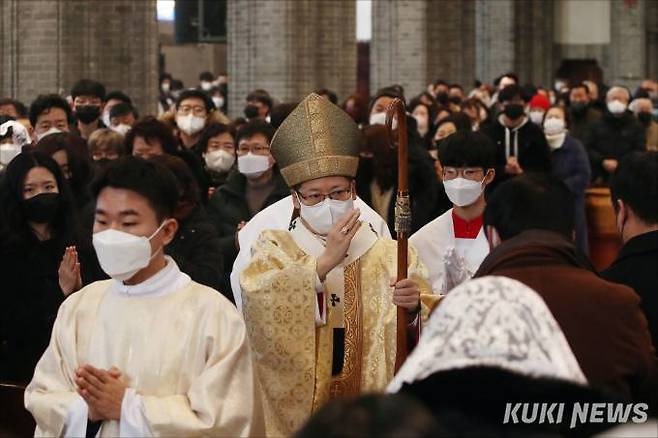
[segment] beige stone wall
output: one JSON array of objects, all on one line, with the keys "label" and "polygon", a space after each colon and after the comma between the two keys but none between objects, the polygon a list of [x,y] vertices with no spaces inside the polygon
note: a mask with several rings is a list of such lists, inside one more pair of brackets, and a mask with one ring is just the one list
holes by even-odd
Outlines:
[{"label": "beige stone wall", "polygon": [[96,1],[74,0],[0,0],[2,47],[0,54],[3,60],[0,72],[0,95],[13,96],[28,104],[40,93],[54,93],[67,94],[76,80],[86,78],[98,80],[105,84],[108,91],[120,89],[130,95],[142,113],[156,112],[158,86],[157,69],[158,44],[155,0],[110,0]]},{"label": "beige stone wall", "polygon": [[227,9],[228,31],[228,49],[227,62],[230,81],[229,92],[230,115],[239,116],[245,103],[244,99],[248,92],[257,88],[267,89],[277,101],[294,101],[319,88],[331,88],[342,98],[356,89],[356,67],[355,2],[323,0],[253,0],[249,1],[229,0]]}]

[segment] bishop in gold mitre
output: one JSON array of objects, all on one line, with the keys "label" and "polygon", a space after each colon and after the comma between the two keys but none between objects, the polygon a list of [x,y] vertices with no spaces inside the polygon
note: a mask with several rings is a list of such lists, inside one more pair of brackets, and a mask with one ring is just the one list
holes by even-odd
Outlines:
[{"label": "bishop in gold mitre", "polygon": [[314,411],[333,398],[383,390],[393,377],[396,352],[396,306],[405,307],[409,313],[409,336],[416,335],[434,300],[427,278],[427,273],[411,247],[409,255],[409,278],[396,283],[396,242],[377,235],[373,227],[360,219],[360,212],[352,206],[357,194],[354,179],[358,165],[359,131],[352,119],[341,109],[314,93],[304,99],[284,121],[272,139],[271,150],[291,191],[293,204],[299,215],[291,224],[288,231],[266,229],[252,247],[252,259],[240,276],[244,315],[262,392],[268,436],[284,436],[295,432]]}]

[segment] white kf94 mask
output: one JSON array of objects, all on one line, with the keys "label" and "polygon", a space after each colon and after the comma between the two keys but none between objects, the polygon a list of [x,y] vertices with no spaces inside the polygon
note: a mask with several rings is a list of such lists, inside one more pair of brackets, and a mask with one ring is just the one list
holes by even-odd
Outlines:
[{"label": "white kf94 mask", "polygon": [[93,234],[93,244],[101,267],[105,273],[115,280],[125,281],[131,278],[142,269],[148,266],[151,260],[161,248],[152,255],[150,241],[163,227],[165,223],[164,221],[150,237],[138,236],[125,232],[113,229],[106,230]]}]

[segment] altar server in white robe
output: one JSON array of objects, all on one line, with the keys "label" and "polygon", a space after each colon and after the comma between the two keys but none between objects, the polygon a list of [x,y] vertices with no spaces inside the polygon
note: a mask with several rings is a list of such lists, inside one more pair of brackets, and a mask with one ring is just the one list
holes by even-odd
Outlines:
[{"label": "altar server in white robe", "polygon": [[105,170],[92,188],[96,203],[93,243],[101,266],[112,279],[94,283],[71,295],[60,307],[49,346],[38,364],[25,394],[26,407],[36,419],[36,436],[263,436],[264,428],[258,387],[255,380],[244,322],[236,309],[217,291],[194,282],[180,270],[172,258],[164,256],[163,249],[175,236],[177,223],[173,216],[179,192],[175,177],[163,166],[132,156],[118,161]]},{"label": "altar server in white robe", "polygon": [[441,294],[445,294],[455,287],[472,277],[490,250],[482,224],[482,219],[485,207],[485,187],[493,181],[495,174],[494,165],[495,149],[490,139],[479,132],[460,131],[444,139],[438,147],[438,156],[442,171],[442,178],[447,196],[453,204],[453,208],[432,221],[419,230],[410,237],[410,242],[417,250],[420,260],[428,267],[433,292]]},{"label": "altar server in white robe", "polygon": [[[262,232],[266,230],[289,230],[293,220],[294,210],[292,196],[288,196],[267,207],[254,216],[238,233],[238,238],[240,250],[234,263],[230,276],[231,286],[237,308],[242,310],[242,301],[240,281],[240,274],[244,270],[251,260],[251,248]],[[353,204],[361,213],[360,221],[368,224],[378,237],[391,238],[390,232],[386,221],[374,210],[357,196]]]}]

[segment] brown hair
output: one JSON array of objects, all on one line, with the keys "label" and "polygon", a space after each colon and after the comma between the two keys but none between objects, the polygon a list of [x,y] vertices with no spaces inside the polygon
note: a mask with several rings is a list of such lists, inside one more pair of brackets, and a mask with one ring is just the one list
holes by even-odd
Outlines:
[{"label": "brown hair", "polygon": [[96,150],[105,149],[117,152],[118,155],[123,155],[123,142],[124,140],[122,135],[108,128],[103,128],[95,131],[91,134],[88,140],[88,146],[90,157]]}]

